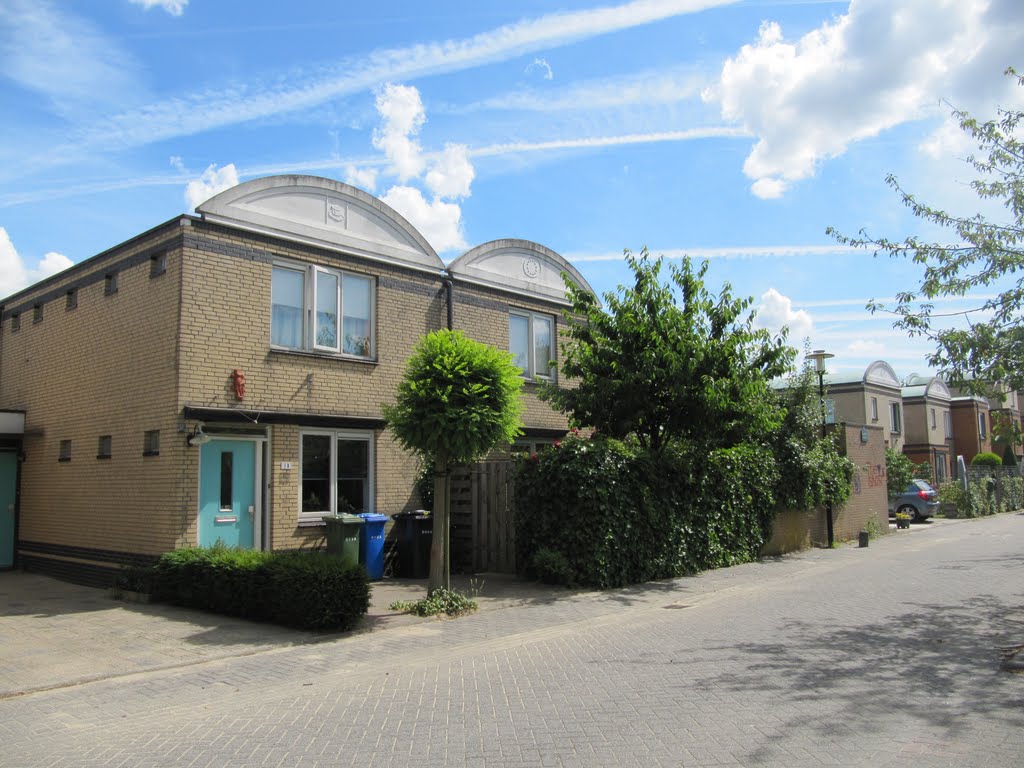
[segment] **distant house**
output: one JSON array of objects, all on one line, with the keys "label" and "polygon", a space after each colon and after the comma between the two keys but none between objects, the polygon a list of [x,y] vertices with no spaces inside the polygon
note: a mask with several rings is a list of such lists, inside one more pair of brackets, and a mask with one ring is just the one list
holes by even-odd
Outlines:
[{"label": "distant house", "polygon": [[879,360],[870,364],[862,374],[826,376],[827,396],[834,414],[834,421],[881,427],[885,446],[898,451],[902,450],[905,439],[905,431],[902,398],[902,385],[894,370],[887,362]]},{"label": "distant house", "polygon": [[904,438],[903,453],[916,464],[927,462],[931,466],[935,482],[942,482],[952,475],[951,462],[955,463],[954,442],[954,428],[951,407],[952,394],[941,378],[912,375],[906,381],[902,391],[904,418]]},{"label": "distant house", "polygon": [[393,441],[381,413],[381,403],[392,400],[410,354],[422,335],[448,325],[513,354],[525,377],[525,438],[539,441],[566,433],[566,420],[538,398],[535,381],[557,382],[557,340],[565,299],[562,272],[590,290],[580,273],[554,251],[526,240],[501,240],[476,247],[447,268],[420,232],[382,201],[345,183],[309,176],[278,176],[245,182],[199,205],[198,216],[179,216],[5,299],[0,307],[0,409],[12,412],[0,422],[0,503],[12,513],[0,519],[0,568],[9,549],[15,564],[84,582],[109,583],[111,569],[179,547],[216,543],[266,550],[298,550],[322,544],[324,515],[346,510],[393,513],[417,507],[417,461]]}]

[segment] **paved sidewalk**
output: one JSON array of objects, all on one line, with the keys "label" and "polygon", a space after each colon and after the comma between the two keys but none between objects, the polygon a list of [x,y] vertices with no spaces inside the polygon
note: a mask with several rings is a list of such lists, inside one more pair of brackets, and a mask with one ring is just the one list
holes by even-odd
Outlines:
[{"label": "paved sidewalk", "polygon": [[[445,617],[423,618],[391,611],[389,606],[399,600],[418,600],[426,596],[426,581],[394,579],[372,582],[371,607],[358,630],[346,634],[305,632],[166,605],[125,602],[113,599],[107,591],[70,584],[39,574],[0,571],[0,698],[31,692],[148,671],[170,669],[312,643],[332,641],[342,637],[440,621]],[[453,588],[476,598],[481,614],[526,605],[569,601],[580,593],[524,582],[505,574],[485,574],[473,577],[453,576]],[[941,520],[912,527],[911,534],[955,522]],[[720,571],[715,579],[727,582],[728,571]]]},{"label": "paved sidewalk", "polygon": [[[161,604],[142,604],[114,599],[108,591],[76,585],[37,574],[16,571],[0,573],[0,698],[30,692],[147,671],[176,668],[218,659],[238,657],[292,646],[336,640],[342,637],[441,620],[393,612],[389,606],[399,600],[418,600],[426,596],[426,581],[393,579],[371,583],[371,608],[358,629],[349,633],[310,633]],[[453,587],[466,594],[475,595],[481,611],[491,611],[531,602],[567,598],[570,592],[521,582],[507,575],[489,574],[473,577],[453,577]]]},{"label": "paved sidewalk", "polygon": [[1024,676],[999,671],[999,649],[1024,638],[1020,586],[1024,581],[1024,514],[973,521],[937,521],[873,541],[868,549],[815,550],[684,578],[606,592],[522,591],[515,585],[476,614],[449,622],[400,618],[366,632],[289,645],[0,699],[0,764],[16,766],[294,766],[556,768],[607,766],[771,766],[793,768],[845,765],[900,768],[1018,768],[1024,749]]}]

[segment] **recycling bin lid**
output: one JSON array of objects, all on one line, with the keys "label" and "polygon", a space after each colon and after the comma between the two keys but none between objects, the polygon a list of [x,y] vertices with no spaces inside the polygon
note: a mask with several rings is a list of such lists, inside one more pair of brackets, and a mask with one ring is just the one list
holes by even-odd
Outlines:
[{"label": "recycling bin lid", "polygon": [[429,517],[431,513],[429,511],[420,509],[422,510],[407,511],[396,513],[391,515],[393,520],[399,520],[409,518],[418,518]]},{"label": "recycling bin lid", "polygon": [[382,522],[387,520],[389,516],[381,514],[367,512],[365,513],[360,513],[358,516],[365,520],[367,522]]},{"label": "recycling bin lid", "polygon": [[349,523],[362,524],[365,522],[363,518],[358,515],[345,514],[343,513],[336,515],[325,515],[321,518],[326,522],[332,522],[336,521],[344,523]]}]

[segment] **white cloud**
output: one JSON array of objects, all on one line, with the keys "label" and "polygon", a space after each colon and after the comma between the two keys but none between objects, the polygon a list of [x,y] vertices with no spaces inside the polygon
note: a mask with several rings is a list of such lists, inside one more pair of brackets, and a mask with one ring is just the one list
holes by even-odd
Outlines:
[{"label": "white cloud", "polygon": [[537,57],[526,67],[525,72],[528,74],[534,71],[540,71],[543,79],[551,81],[554,78],[553,71],[547,60],[541,57]]},{"label": "white cloud", "polygon": [[345,165],[344,171],[346,183],[360,188],[372,193],[376,187],[378,170],[374,168],[359,167],[353,164]]},{"label": "white cloud", "polygon": [[0,75],[44,96],[57,113],[65,116],[88,110],[90,114],[114,105],[123,105],[140,94],[141,89],[133,74],[141,69],[130,54],[90,22],[43,0],[8,0],[0,4]]},{"label": "white cloud", "polygon": [[169,161],[170,166],[180,172],[184,173],[186,170],[183,160],[180,156],[170,156]]},{"label": "white cloud", "polygon": [[216,164],[210,164],[199,178],[188,182],[184,193],[188,210],[193,210],[208,199],[221,192],[239,184],[239,179],[235,164],[229,164],[218,170]]},{"label": "white cloud", "polygon": [[400,182],[418,176],[425,166],[420,145],[413,137],[417,135],[426,119],[419,91],[414,87],[388,83],[377,93],[376,108],[382,119],[382,125],[374,132],[373,145],[384,152]]},{"label": "white cloud", "polygon": [[181,16],[185,8],[188,4],[189,0],[130,0],[131,3],[142,6],[146,10],[156,7],[162,8],[170,14],[174,16]]},{"label": "white cloud", "polygon": [[447,143],[444,150],[435,160],[431,168],[426,175],[425,180],[426,185],[436,197],[462,198],[470,196],[470,186],[475,176],[475,169],[469,160],[467,146]]},{"label": "white cloud", "polygon": [[608,108],[674,104],[692,99],[700,93],[705,80],[688,67],[667,71],[663,69],[592,81],[580,82],[554,92],[547,90],[542,92],[524,90],[498,95],[451,110],[455,113],[480,111],[485,109],[522,111],[551,112],[579,110],[604,110]]},{"label": "white cloud", "polygon": [[845,347],[845,351],[848,355],[855,356],[874,356],[883,357],[887,351],[886,345],[878,341],[860,340],[850,343]]},{"label": "white cloud", "polygon": [[461,208],[456,204],[439,200],[427,201],[419,189],[407,186],[394,186],[381,196],[382,200],[404,216],[426,239],[438,253],[453,250],[464,250],[467,246],[462,230],[461,221]]},{"label": "white cloud", "polygon": [[789,328],[789,340],[794,343],[807,337],[813,332],[814,324],[810,314],[804,310],[793,310],[792,299],[781,294],[774,288],[770,288],[761,297],[761,302],[757,309],[756,323],[759,327],[766,328],[775,333],[779,332],[784,326]]},{"label": "white cloud", "polygon": [[392,81],[462,71],[630,28],[731,3],[736,0],[635,0],[620,5],[579,11],[555,13],[507,25],[471,37],[374,51],[355,59],[343,59],[325,76],[322,68],[310,73],[289,72],[287,78],[268,78],[274,85],[255,83],[194,92],[100,119],[80,133],[67,150],[132,147],[309,108]]},{"label": "white cloud", "polygon": [[719,102],[723,117],[750,130],[759,138],[744,165],[745,175],[754,180],[753,193],[782,193],[785,184],[811,177],[821,162],[843,154],[852,143],[875,136],[899,124],[949,111],[938,100],[943,97],[960,107],[981,108],[986,116],[997,102],[1021,101],[1010,78],[1000,76],[1006,65],[1016,60],[1024,43],[1024,19],[1017,0],[851,0],[847,13],[836,17],[794,41],[785,40],[782,28],[775,22],[762,23],[757,40],[726,61],[717,84],[703,93],[705,100]]},{"label": "white cloud", "polygon": [[758,178],[751,186],[752,193],[757,197],[763,199],[777,199],[781,197],[788,186],[786,182],[780,179],[772,178]]},{"label": "white cloud", "polygon": [[28,267],[15,248],[5,228],[0,227],[0,297],[5,297],[47,277],[72,266],[73,262],[65,256],[56,252],[47,252],[34,268]]}]

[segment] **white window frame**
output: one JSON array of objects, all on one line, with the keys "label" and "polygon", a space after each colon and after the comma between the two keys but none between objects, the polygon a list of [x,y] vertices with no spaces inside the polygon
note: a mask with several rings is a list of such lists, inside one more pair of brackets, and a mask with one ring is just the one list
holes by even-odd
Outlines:
[{"label": "white window frame", "polygon": [[878,402],[877,397],[870,397],[870,417],[873,422],[878,422]]},{"label": "white window frame", "polygon": [[511,350],[512,344],[511,321],[512,317],[526,318],[528,322],[528,347],[527,351],[528,365],[523,371],[523,377],[527,379],[539,379],[547,381],[555,381],[557,377],[557,366],[549,367],[547,374],[537,371],[536,348],[535,319],[539,318],[549,322],[551,330],[551,351],[553,359],[557,360],[557,328],[556,319],[553,315],[517,309],[509,309],[509,349]]},{"label": "white window frame", "polygon": [[952,416],[950,411],[944,411],[944,430],[946,439],[950,439],[953,437],[952,420]]},{"label": "white window frame", "polygon": [[890,431],[894,434],[902,434],[902,424],[900,403],[894,402],[890,402]]},{"label": "white window frame", "polygon": [[987,431],[986,416],[985,412],[981,411],[978,415],[979,438],[983,440],[987,438]]},{"label": "white window frame", "polygon": [[[277,269],[301,273],[303,281],[302,290],[303,302],[302,313],[301,346],[295,347],[271,343],[273,349],[308,352],[359,360],[376,360],[376,278],[372,275],[328,268],[323,266],[276,260],[272,266],[272,272]],[[343,296],[346,277],[369,281],[369,348],[367,355],[358,355],[344,351],[344,313]],[[318,277],[322,274],[337,278],[337,294],[335,304],[336,325],[337,331],[334,345],[320,344],[317,338],[317,289]],[[271,316],[271,339],[273,339],[273,310]]]},{"label": "white window frame", "polygon": [[[375,511],[375,474],[375,433],[371,430],[359,430],[301,429],[299,437],[298,520],[299,524],[322,523],[322,515],[336,514],[338,508],[337,445],[339,440],[364,441],[367,445],[368,476],[367,511]],[[303,511],[302,507],[304,456],[304,438],[311,435],[327,436],[331,438],[331,444],[329,464],[330,474],[330,498],[328,510]]]},{"label": "white window frame", "polygon": [[933,431],[937,429],[937,414],[935,408],[930,408],[930,427]]}]

